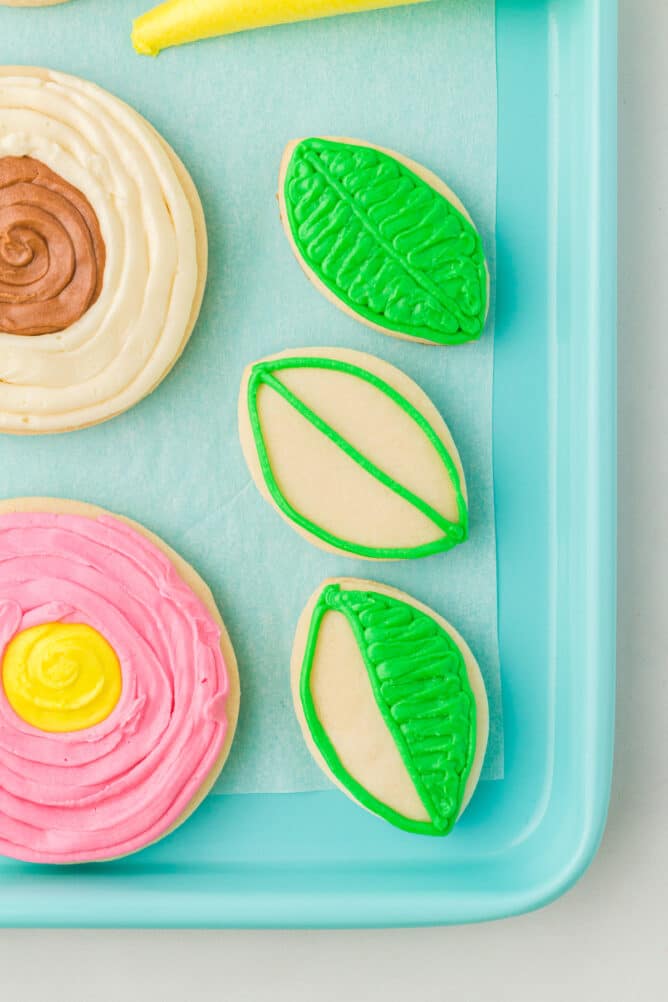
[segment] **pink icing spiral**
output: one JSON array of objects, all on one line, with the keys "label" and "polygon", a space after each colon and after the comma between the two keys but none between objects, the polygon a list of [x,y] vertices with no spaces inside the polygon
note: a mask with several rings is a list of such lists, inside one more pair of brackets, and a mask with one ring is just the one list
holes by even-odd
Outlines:
[{"label": "pink icing spiral", "polygon": [[32,727],[14,712],[0,684],[0,853],[26,861],[45,863],[71,863],[113,858],[138,850],[164,835],[191,804],[222,752],[228,728],[226,715],[229,675],[220,649],[221,629],[203,603],[183,581],[167,557],[138,531],[109,516],[94,518],[48,513],[19,513],[0,516],[0,665],[10,639],[23,630],[51,622],[86,624],[98,631],[115,650],[122,669],[122,692],[118,704],[104,721],[84,731],[51,734]]}]

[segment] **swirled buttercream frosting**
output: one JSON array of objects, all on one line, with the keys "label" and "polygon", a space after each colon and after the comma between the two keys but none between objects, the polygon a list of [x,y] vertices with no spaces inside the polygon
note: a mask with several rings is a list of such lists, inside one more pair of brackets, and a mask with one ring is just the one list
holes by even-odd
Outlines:
[{"label": "swirled buttercream frosting", "polygon": [[56,72],[25,67],[0,67],[0,431],[24,433],[60,432],[101,422],[135,405],[161,382],[184,348],[198,315],[206,276],[206,229],[199,197],[185,168],[156,130],[133,109],[92,83]]},{"label": "swirled buttercream frosting", "polygon": [[105,247],[96,214],[83,194],[40,162],[30,157],[5,157],[0,160],[0,329],[15,334],[34,335],[60,331],[74,324],[99,297],[102,287],[105,257]]},{"label": "swirled buttercream frosting", "polygon": [[137,850],[162,837],[189,813],[205,783],[219,770],[234,721],[229,702],[233,665],[228,665],[221,649],[222,625],[179,573],[167,554],[135,527],[105,513],[96,517],[48,512],[19,511],[0,515],[0,853],[23,860],[46,863],[69,863],[114,858]]}]

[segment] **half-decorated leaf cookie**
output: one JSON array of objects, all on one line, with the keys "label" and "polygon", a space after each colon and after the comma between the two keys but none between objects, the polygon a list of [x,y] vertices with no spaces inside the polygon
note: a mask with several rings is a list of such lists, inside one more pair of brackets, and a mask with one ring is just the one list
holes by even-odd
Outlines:
[{"label": "half-decorated leaf cookie", "polygon": [[396,153],[348,139],[311,138],[290,142],[284,154],[279,175],[279,200],[284,228],[299,262],[315,286],[337,306],[373,328],[403,338],[444,345],[459,344],[481,337],[486,320],[489,302],[489,275],[480,236],[462,203],[440,179],[426,169]]},{"label": "half-decorated leaf cookie", "polygon": [[461,462],[451,434],[435,406],[417,384],[397,368],[373,356],[342,348],[292,350],[249,365],[242,381],[239,404],[240,437],[248,466],[260,491],[293,527],[316,545],[333,552],[370,559],[385,560],[422,557],[450,549],[467,538],[468,516],[466,489]]},{"label": "half-decorated leaf cookie", "polygon": [[291,678],[295,709],[310,750],[323,770],[357,803],[396,826],[413,833],[441,836],[449,833],[471,798],[479,778],[488,738],[488,704],[481,673],[472,652],[457,631],[434,612],[395,588],[357,579],[333,579],[323,583],[309,601],[298,624],[292,655]]}]

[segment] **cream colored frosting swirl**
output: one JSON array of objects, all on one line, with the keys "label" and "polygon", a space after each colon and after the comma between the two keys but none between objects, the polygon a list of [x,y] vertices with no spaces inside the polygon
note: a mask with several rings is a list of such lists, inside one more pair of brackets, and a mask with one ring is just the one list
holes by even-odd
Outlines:
[{"label": "cream colored frosting swirl", "polygon": [[106,253],[101,291],[81,316],[63,329],[37,337],[20,336],[0,324],[0,432],[56,432],[97,423],[124,411],[152,391],[168,372],[184,348],[199,311],[206,273],[206,231],[199,197],[186,170],[158,133],[135,111],[94,84],[56,72],[22,67],[0,67],[0,158],[28,157],[38,161],[82,195],[97,218]]},{"label": "cream colored frosting swirl", "polygon": [[79,319],[100,296],[104,271],[105,248],[96,214],[83,194],[40,162],[30,157],[5,157],[0,159],[0,330],[23,335],[35,335],[63,330]]}]

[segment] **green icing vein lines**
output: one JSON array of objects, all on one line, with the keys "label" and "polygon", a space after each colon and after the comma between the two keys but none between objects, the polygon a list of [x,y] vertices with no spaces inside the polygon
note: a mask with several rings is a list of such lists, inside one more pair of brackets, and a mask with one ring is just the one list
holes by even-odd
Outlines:
[{"label": "green icing vein lines", "polygon": [[[314,741],[334,776],[362,805],[402,829],[420,834],[445,835],[451,831],[459,814],[476,749],[476,702],[469,683],[464,656],[454,641],[435,619],[408,603],[378,592],[342,590],[339,584],[328,585],[318,599],[311,620],[300,680],[300,696],[305,718]],[[319,633],[324,616],[333,611],[344,615],[350,626],[363,659],[376,703],[430,819],[429,823],[406,817],[376,798],[346,770],[320,720],[312,697],[311,680]]]},{"label": "green icing vein lines", "polygon": [[[458,470],[450,454],[429,422],[404,396],[378,376],[355,364],[332,358],[314,356],[302,357],[295,356],[270,359],[253,365],[248,385],[247,405],[254,442],[264,481],[275,504],[294,523],[327,544],[349,554],[375,559],[398,559],[417,558],[448,550],[466,539],[468,531],[468,510]],[[278,394],[308,422],[335,445],[368,474],[422,513],[440,530],[436,539],[418,546],[376,547],[353,540],[341,538],[302,514],[284,495],[274,473],[266,445],[258,409],[258,393],[263,385]],[[446,470],[455,494],[458,516],[458,522],[451,522],[431,505],[379,467],[343,437],[276,377],[281,371],[302,368],[333,370],[364,381],[383,393],[409,416],[428,439]]]},{"label": "green icing vein lines", "polygon": [[446,197],[388,153],[368,147],[312,137],[297,144],[288,165],[283,190],[287,220],[296,248],[307,267],[343,305],[373,324],[404,335],[444,344],[457,344],[478,338],[482,333],[488,308],[488,275],[481,240],[474,226]]}]

